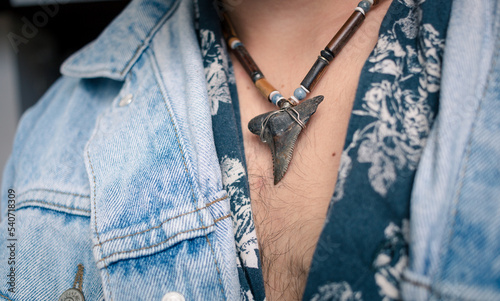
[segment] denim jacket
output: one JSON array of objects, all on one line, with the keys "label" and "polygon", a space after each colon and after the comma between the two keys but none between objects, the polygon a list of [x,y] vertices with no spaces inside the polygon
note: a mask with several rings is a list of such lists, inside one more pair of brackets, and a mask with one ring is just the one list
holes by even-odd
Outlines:
[{"label": "denim jacket", "polygon": [[[208,300],[238,300],[240,291],[235,255],[235,245],[227,192],[222,189],[222,178],[214,146],[205,76],[193,20],[193,3],[189,0],[134,1],[96,40],[68,59],[61,68],[63,76],[21,120],[11,157],[5,170],[2,186],[0,248],[0,273],[5,281],[0,282],[0,300],[55,300],[66,290],[75,286],[78,264],[84,265],[82,290],[87,300]],[[454,2],[443,75],[440,111],[416,179],[412,207],[412,255],[403,290],[407,299],[453,299],[457,293],[464,300],[500,298],[499,184],[500,122],[494,116],[499,110],[500,77],[499,54],[498,1],[484,0],[480,5],[461,0]]]},{"label": "denim jacket", "polygon": [[500,300],[500,91],[500,1],[454,1],[444,55],[439,112],[423,153],[415,179],[411,203],[410,230],[410,264],[404,274],[403,295],[407,300]]},{"label": "denim jacket", "polygon": [[[199,47],[193,26],[193,5],[191,1],[162,0],[158,1],[134,1],[102,34],[99,39],[68,59],[61,68],[63,75],[38,103],[23,116],[15,142],[14,151],[6,170],[3,187],[15,189],[16,222],[15,293],[10,292],[5,280],[0,285],[0,293],[6,300],[56,300],[64,291],[73,287],[78,263],[84,265],[83,290],[86,300],[163,300],[174,300],[181,295],[187,300],[236,300],[240,297],[235,255],[235,247],[227,193],[222,190],[221,175],[211,133],[211,117]],[[2,233],[1,259],[8,255],[5,229]],[[4,280],[10,267],[3,261],[0,268]],[[2,193],[2,213],[7,211],[7,196]]]}]

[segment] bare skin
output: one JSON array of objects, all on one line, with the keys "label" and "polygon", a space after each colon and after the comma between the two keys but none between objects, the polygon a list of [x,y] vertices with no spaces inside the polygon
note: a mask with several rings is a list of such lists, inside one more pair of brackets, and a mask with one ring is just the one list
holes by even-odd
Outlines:
[{"label": "bare skin", "polygon": [[[261,96],[238,61],[233,57],[241,114],[245,152],[248,168],[252,207],[260,250],[267,300],[299,300],[302,296],[315,247],[324,223],[328,205],[334,190],[343,146],[360,73],[363,65],[376,43],[380,25],[391,2],[387,0],[371,9],[364,23],[340,54],[329,67],[325,75],[309,96],[324,95],[325,99],[320,105],[297,142],[292,161],[284,178],[277,186],[273,184],[272,158],[268,147],[247,129],[247,125],[252,117],[276,109]],[[240,4],[226,6],[240,38],[269,81],[285,95],[292,95],[294,90],[300,83],[320,52],[351,14],[359,1],[331,0],[242,0]]]}]

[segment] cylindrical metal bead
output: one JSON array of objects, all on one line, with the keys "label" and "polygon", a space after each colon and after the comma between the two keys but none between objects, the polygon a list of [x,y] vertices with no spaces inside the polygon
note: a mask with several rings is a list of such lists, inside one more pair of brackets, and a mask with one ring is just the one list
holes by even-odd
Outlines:
[{"label": "cylindrical metal bead", "polygon": [[339,55],[338,54],[358,28],[361,24],[365,18],[365,17],[360,11],[356,11],[351,14],[350,18],[346,21],[342,27],[332,39],[328,44],[326,48],[335,56]]},{"label": "cylindrical metal bead", "polygon": [[269,97],[272,92],[277,91],[265,78],[260,78],[262,79],[258,79],[255,83],[255,85],[264,97],[266,97],[266,99],[270,100],[270,98]]}]

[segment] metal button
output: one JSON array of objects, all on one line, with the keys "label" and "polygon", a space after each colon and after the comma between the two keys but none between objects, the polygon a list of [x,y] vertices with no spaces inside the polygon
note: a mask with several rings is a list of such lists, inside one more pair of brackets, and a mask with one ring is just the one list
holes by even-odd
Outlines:
[{"label": "metal button", "polygon": [[80,290],[73,288],[66,290],[59,298],[58,300],[61,301],[85,301],[85,299],[83,294]]},{"label": "metal button", "polygon": [[163,296],[162,301],[185,301],[185,299],[183,295],[177,292],[171,292],[167,293]]},{"label": "metal button", "polygon": [[132,94],[128,94],[126,95],[120,100],[119,105],[121,107],[128,105],[133,101],[133,96]]}]

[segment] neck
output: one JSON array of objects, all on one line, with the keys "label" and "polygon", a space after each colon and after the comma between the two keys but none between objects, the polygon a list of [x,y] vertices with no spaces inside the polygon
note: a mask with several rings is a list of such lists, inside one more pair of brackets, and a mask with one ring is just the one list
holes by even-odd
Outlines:
[{"label": "neck", "polygon": [[357,1],[333,0],[241,0],[237,1],[231,0],[225,0],[225,8],[231,19],[240,38],[250,50],[255,45],[264,45],[275,50],[274,46],[280,46],[277,48],[298,49],[303,53],[304,44],[318,51],[323,48],[351,13],[357,4]]},{"label": "neck", "polygon": [[357,1],[333,0],[225,0],[225,9],[230,18],[239,37],[268,80],[285,95],[289,96],[302,80],[320,52],[327,44],[352,13],[357,5]]}]

